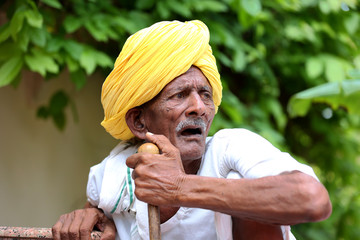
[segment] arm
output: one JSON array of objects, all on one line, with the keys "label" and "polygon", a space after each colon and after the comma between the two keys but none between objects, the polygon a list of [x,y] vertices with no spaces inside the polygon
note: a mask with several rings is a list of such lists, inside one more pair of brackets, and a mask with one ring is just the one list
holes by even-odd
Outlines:
[{"label": "arm", "polygon": [[255,179],[229,179],[205,177],[185,174],[178,150],[162,135],[146,136],[161,148],[162,154],[155,156],[148,154],[135,154],[127,159],[127,165],[135,169],[133,173],[136,186],[135,194],[141,200],[156,205],[196,207],[208,209],[229,214],[235,217],[271,224],[287,225],[313,221],[319,221],[328,217],[331,212],[331,205],[327,191],[322,184],[312,177],[300,172],[293,172],[274,176]]},{"label": "arm", "polygon": [[[317,181],[312,177],[300,172],[291,172],[291,173],[256,179],[238,179],[234,180],[230,179],[209,178],[190,175],[183,176],[175,198],[179,205],[184,206],[205,208],[229,214],[240,218],[253,220],[273,224],[290,225],[294,224],[324,220],[331,214],[331,205],[327,191],[322,184]],[[198,184],[190,184],[194,182]]]},{"label": "arm", "polygon": [[91,232],[96,226],[102,233],[101,240],[111,240],[115,239],[116,231],[115,225],[113,221],[105,216],[105,214],[99,209],[93,206],[87,201],[83,209],[79,209],[67,214],[62,215],[56,223],[52,228],[54,240],[83,239],[85,240],[90,239]]}]

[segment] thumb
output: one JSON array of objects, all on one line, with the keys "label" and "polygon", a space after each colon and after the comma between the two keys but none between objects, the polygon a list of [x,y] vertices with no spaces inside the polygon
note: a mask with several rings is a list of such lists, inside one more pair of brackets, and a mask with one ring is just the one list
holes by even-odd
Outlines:
[{"label": "thumb", "polygon": [[169,139],[163,135],[159,135],[151,133],[152,132],[147,132],[145,138],[146,136],[146,140],[154,144],[160,149],[160,153],[164,154],[168,155],[167,154],[172,152],[176,149],[177,149],[176,147],[172,145]]},{"label": "thumb", "polygon": [[176,158],[180,160],[181,162],[180,154],[179,150],[172,144],[168,138],[163,135],[157,135],[150,132],[147,132],[146,135],[146,140],[150,142],[155,144],[160,150],[161,154],[163,154],[169,157]]},{"label": "thumb", "polygon": [[116,236],[116,228],[114,222],[108,219],[107,220],[106,219],[102,225],[102,232],[100,240],[114,240]]}]

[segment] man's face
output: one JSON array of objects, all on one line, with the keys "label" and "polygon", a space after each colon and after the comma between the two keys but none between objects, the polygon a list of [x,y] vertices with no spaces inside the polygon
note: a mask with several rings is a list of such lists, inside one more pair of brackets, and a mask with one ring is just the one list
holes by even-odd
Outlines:
[{"label": "man's face", "polygon": [[187,72],[171,81],[155,98],[146,104],[144,112],[144,117],[147,128],[152,133],[165,135],[171,142],[175,146],[180,150],[181,156],[183,161],[200,159],[205,150],[205,141],[215,113],[215,109],[212,96],[212,90],[211,86],[201,71],[195,67],[191,67]]}]

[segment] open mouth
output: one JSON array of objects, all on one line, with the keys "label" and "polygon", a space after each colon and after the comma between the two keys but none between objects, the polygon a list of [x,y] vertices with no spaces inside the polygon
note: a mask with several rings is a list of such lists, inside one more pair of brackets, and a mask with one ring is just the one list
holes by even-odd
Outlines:
[{"label": "open mouth", "polygon": [[182,129],[181,134],[183,136],[187,136],[202,135],[202,129],[200,128],[187,128],[183,130]]}]

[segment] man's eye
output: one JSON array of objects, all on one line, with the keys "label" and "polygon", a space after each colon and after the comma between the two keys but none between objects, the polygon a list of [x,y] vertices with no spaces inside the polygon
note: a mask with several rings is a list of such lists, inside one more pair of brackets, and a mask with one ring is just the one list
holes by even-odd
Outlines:
[{"label": "man's eye", "polygon": [[176,98],[183,98],[184,97],[184,93],[177,93],[176,96]]},{"label": "man's eye", "polygon": [[212,94],[209,93],[209,92],[205,92],[202,94],[204,99],[212,99]]}]

